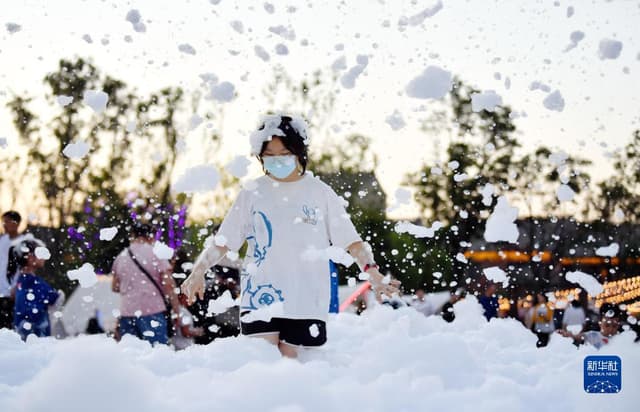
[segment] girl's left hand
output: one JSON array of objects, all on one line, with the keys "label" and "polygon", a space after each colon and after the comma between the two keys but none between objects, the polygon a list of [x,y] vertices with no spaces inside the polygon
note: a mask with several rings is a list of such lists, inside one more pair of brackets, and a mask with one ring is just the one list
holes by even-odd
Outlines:
[{"label": "girl's left hand", "polygon": [[381,298],[383,294],[390,297],[396,294],[400,294],[399,288],[401,284],[400,280],[395,279],[391,279],[388,283],[385,283],[385,277],[376,269],[371,271],[370,275],[372,275],[369,279],[376,296]]}]

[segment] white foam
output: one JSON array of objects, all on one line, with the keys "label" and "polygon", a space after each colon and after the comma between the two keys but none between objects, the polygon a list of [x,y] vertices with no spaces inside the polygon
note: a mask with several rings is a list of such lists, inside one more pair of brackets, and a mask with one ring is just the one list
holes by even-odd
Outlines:
[{"label": "white foam", "polygon": [[338,72],[346,69],[347,67],[346,60],[346,56],[342,56],[338,58],[332,63],[331,67],[334,72]]},{"label": "white foam", "polygon": [[5,27],[8,33],[10,34],[14,34],[20,31],[21,31],[22,27],[21,25],[11,22],[9,22],[5,24]]},{"label": "white foam", "polygon": [[184,172],[172,186],[172,191],[175,193],[184,193],[207,192],[215,189],[219,182],[219,174],[216,168],[211,165],[205,164],[189,168]]},{"label": "white foam", "polygon": [[571,50],[576,47],[577,47],[578,43],[583,40],[585,36],[584,32],[580,31],[573,31],[570,35],[570,44],[565,48],[564,52],[570,51]]},{"label": "white foam", "polygon": [[554,111],[562,112],[565,106],[565,102],[563,97],[559,90],[555,90],[555,91],[551,93],[543,100],[543,104],[545,108],[549,110]]},{"label": "white foam", "polygon": [[260,45],[256,45],[255,47],[254,45],[254,51],[256,55],[257,56],[262,60],[266,62],[270,60],[270,56],[268,52],[261,46]]},{"label": "white foam", "polygon": [[484,185],[480,191],[483,198],[482,199],[482,203],[486,206],[491,206],[491,205],[493,201],[493,196],[495,192],[495,186],[490,183],[488,183]]},{"label": "white foam", "polygon": [[496,106],[502,105],[502,97],[498,95],[494,90],[488,90],[481,93],[471,93],[472,105],[472,111],[477,112],[484,110],[491,112],[493,112]]},{"label": "white foam", "polygon": [[72,96],[60,95],[58,96],[56,96],[56,102],[62,107],[64,107],[72,103],[73,102],[73,98]]},{"label": "white foam", "polygon": [[[2,383],[7,387],[0,401],[4,410],[47,411],[54,405],[66,405],[71,411],[96,409],[96,382],[100,382],[98,392],[111,394],[99,398],[99,409],[107,411],[126,409],[141,412],[225,410],[255,411],[260,410],[281,411],[381,411],[450,410],[459,405],[473,405],[473,411],[513,410],[520,411],[552,409],[561,411],[634,410],[638,402],[638,391],[632,390],[640,365],[634,333],[626,332],[611,339],[601,352],[622,357],[623,391],[609,396],[585,394],[581,379],[585,357],[599,353],[588,345],[576,348],[570,339],[553,333],[547,348],[536,348],[536,336],[513,318],[485,320],[482,307],[471,294],[454,305],[455,321],[449,324],[437,316],[427,317],[410,307],[393,310],[384,304],[369,308],[360,317],[348,312],[329,316],[327,323],[328,342],[321,349],[301,350],[297,361],[282,358],[276,346],[264,340],[243,336],[215,340],[207,345],[194,345],[178,353],[163,345],[154,346],[127,335],[118,343],[105,335],[92,335],[62,340],[30,338],[26,344],[12,331],[0,330],[4,365],[21,365],[5,369]],[[213,400],[211,388],[225,388],[216,392]],[[182,396],[159,396],[175,392]],[[428,408],[423,402],[428,390]],[[274,386],[264,382],[280,382]]]},{"label": "white foam", "polygon": [[131,120],[126,123],[125,129],[128,133],[132,133],[136,130],[137,126],[137,122],[135,120]]},{"label": "white foam", "polygon": [[248,173],[248,168],[251,162],[246,156],[236,156],[225,166],[225,170],[226,170],[232,175],[237,178],[241,178],[245,177]]},{"label": "white foam", "polygon": [[453,78],[451,72],[442,69],[436,66],[428,66],[423,72],[422,74],[411,80],[405,89],[406,92],[409,97],[423,99],[441,99],[452,89],[453,83]]},{"label": "white foam", "polygon": [[598,296],[603,290],[603,287],[593,276],[583,272],[579,271],[575,271],[566,273],[565,277],[567,281],[578,284],[589,293],[592,297]]},{"label": "white foam", "polygon": [[309,332],[311,336],[315,338],[318,337],[320,333],[318,325],[314,323],[309,328]]},{"label": "white foam", "polygon": [[505,287],[509,284],[509,278],[506,272],[497,266],[494,266],[483,269],[483,273],[487,279],[493,282],[498,283],[502,283],[502,286]]},{"label": "white foam", "polygon": [[401,129],[405,127],[407,125],[406,124],[401,114],[398,110],[395,110],[391,115],[387,116],[385,120],[387,124],[391,127],[392,130],[396,131]]},{"label": "white foam", "polygon": [[132,9],[127,13],[126,18],[126,20],[130,22],[132,25],[133,29],[137,32],[146,32],[146,25],[141,20],[141,16],[140,12],[136,9]]},{"label": "white foam", "polygon": [[217,101],[224,103],[232,101],[235,97],[235,87],[231,82],[226,81],[221,83],[217,84],[211,86],[210,93],[209,97]]},{"label": "white foam", "polygon": [[287,46],[284,44],[280,43],[275,46],[275,53],[278,55],[283,55],[281,56],[287,55],[289,54],[289,50]]},{"label": "white foam", "polygon": [[34,252],[36,257],[39,259],[47,260],[50,259],[51,255],[50,251],[45,247],[40,246],[36,248]]},{"label": "white foam", "polygon": [[237,302],[233,299],[229,290],[225,290],[223,294],[216,299],[209,300],[207,310],[207,315],[218,314],[223,313],[232,307],[238,304],[240,302]]},{"label": "white foam", "polygon": [[368,64],[368,57],[364,55],[360,55],[357,60],[357,64],[349,69],[341,78],[340,81],[342,86],[347,89],[351,89],[355,87],[356,80],[362,73]]},{"label": "white foam", "polygon": [[81,141],[76,142],[68,144],[63,150],[63,154],[67,157],[73,159],[80,159],[86,156],[89,152],[91,148],[87,142]]},{"label": "white foam", "polygon": [[233,30],[240,34],[243,34],[244,32],[244,26],[242,22],[238,20],[235,20],[230,22],[230,26],[231,26]]},{"label": "white foam", "polygon": [[67,275],[70,280],[78,280],[81,288],[87,288],[91,287],[97,283],[98,281],[93,265],[89,263],[84,263],[80,268],[73,270],[68,271]]},{"label": "white foam", "polygon": [[352,265],[355,261],[353,257],[344,249],[336,246],[330,246],[324,249],[320,249],[310,246],[302,253],[301,258],[306,261],[316,261],[320,260],[327,261],[331,260],[348,267]]},{"label": "white foam", "polygon": [[417,26],[421,24],[428,18],[432,17],[442,10],[444,4],[439,0],[434,4],[434,5],[425,9],[419,13],[409,17],[406,21],[407,21],[409,25],[413,26]]},{"label": "white foam", "polygon": [[517,243],[519,235],[517,224],[515,223],[518,213],[518,208],[510,206],[505,196],[500,196],[498,199],[497,204],[493,212],[487,220],[484,235],[484,239],[489,242],[505,241],[511,243]]},{"label": "white foam", "polygon": [[614,242],[615,243],[612,243],[608,246],[604,246],[597,249],[595,253],[599,256],[603,256],[612,257],[616,256],[619,252],[620,248],[619,244]]},{"label": "white foam", "polygon": [[394,230],[398,233],[408,233],[412,235],[417,238],[422,238],[426,237],[431,238],[435,236],[435,232],[445,226],[441,222],[437,221],[433,223],[432,227],[429,228],[424,226],[416,225],[412,223],[404,221],[400,221],[394,226]]},{"label": "white foam", "polygon": [[179,51],[185,54],[194,55],[196,54],[196,50],[195,49],[192,45],[186,43],[178,45],[178,49]]},{"label": "white foam", "polygon": [[282,25],[278,25],[280,26],[273,26],[268,29],[270,32],[275,34],[283,38],[284,39],[291,41],[295,40],[296,37],[295,32],[292,27],[286,27]]},{"label": "white foam", "polygon": [[106,227],[108,228],[104,228],[100,229],[99,239],[102,240],[107,241],[111,241],[116,235],[118,231],[118,227]]},{"label": "white foam", "polygon": [[194,113],[189,120],[189,130],[192,131],[194,130],[200,125],[204,122],[204,118],[203,118],[196,113]]},{"label": "white foam", "polygon": [[[271,140],[273,136],[283,136],[285,135],[283,131],[279,129],[282,114],[276,114],[263,116],[258,127],[265,125],[261,130],[255,130],[250,136],[251,154],[255,156],[259,155],[263,143]],[[303,118],[288,114],[292,119],[290,123],[296,131],[303,139],[305,145],[310,145],[310,139],[307,130],[307,125]]]},{"label": "white foam", "polygon": [[607,59],[616,59],[619,57],[623,47],[623,43],[619,41],[611,39],[602,39],[599,44],[598,54],[600,59],[604,60]]},{"label": "white foam", "polygon": [[102,113],[106,108],[108,101],[108,94],[100,90],[85,90],[83,97],[83,103],[91,107],[94,112],[98,114]]},{"label": "white foam", "polygon": [[156,257],[160,259],[167,260],[171,259],[173,257],[174,253],[174,249],[173,249],[164,243],[158,240],[154,243],[153,248],[153,252]]}]

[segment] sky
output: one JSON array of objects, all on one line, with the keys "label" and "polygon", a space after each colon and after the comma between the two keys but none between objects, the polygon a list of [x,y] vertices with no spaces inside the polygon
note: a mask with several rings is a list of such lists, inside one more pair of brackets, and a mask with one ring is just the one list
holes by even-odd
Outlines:
[{"label": "sky", "polygon": [[[249,133],[269,106],[262,91],[271,78],[274,65],[283,65],[294,80],[320,69],[330,73],[333,62],[344,56],[347,68],[337,73],[339,79],[357,64],[358,56],[367,56],[368,63],[351,89],[336,84],[336,105],[322,132],[312,138],[312,150],[319,150],[353,133],[368,135],[380,162],[376,172],[391,200],[407,173],[416,173],[424,162],[434,163],[440,156],[435,147],[445,148],[449,137],[420,131],[421,121],[442,102],[432,99],[409,98],[405,86],[431,65],[451,72],[479,90],[494,90],[516,113],[527,114],[514,120],[525,151],[541,144],[591,159],[595,164],[592,175],[603,178],[612,172],[608,153],[627,144],[633,131],[639,128],[640,50],[635,22],[640,21],[640,1],[618,1],[389,1],[346,2],[330,1],[238,3],[226,0],[152,1],[108,1],[68,0],[52,2],[30,0],[16,3],[3,11],[0,39],[0,59],[6,63],[0,67],[0,103],[4,104],[15,92],[43,96],[43,76],[56,68],[59,58],[90,57],[102,72],[121,79],[144,94],[168,86],[181,86],[188,91],[202,91],[200,74],[211,73],[235,86],[237,97],[212,111],[225,114],[213,125],[224,137],[219,160],[204,158],[194,138],[178,167],[177,176],[190,166],[210,162],[222,167],[225,160],[249,153]],[[0,136],[8,140],[0,155],[9,155],[19,149],[8,111],[4,107],[0,111]],[[542,102],[549,93],[529,87],[536,81],[560,92],[565,103],[562,111],[547,110]],[[622,50],[616,59],[601,59],[598,48],[603,38],[622,42]],[[407,126],[394,132],[385,119],[398,110]],[[146,30],[137,32],[126,16],[131,9],[138,10]],[[585,37],[569,50],[572,32],[582,32]],[[257,56],[254,47],[260,46],[271,56],[267,62]],[[396,215],[411,215],[416,209],[410,205],[395,211]],[[203,102],[199,115],[213,108],[212,102]],[[180,52],[179,46],[190,45],[196,54]],[[34,102],[40,113],[51,111],[40,102]],[[282,55],[275,50],[285,44],[289,53]],[[20,25],[20,31],[8,30],[7,23]],[[27,200],[16,205],[29,209]],[[202,126],[190,134],[205,133]],[[0,197],[3,209],[7,199]],[[90,35],[91,44],[82,38]]]}]

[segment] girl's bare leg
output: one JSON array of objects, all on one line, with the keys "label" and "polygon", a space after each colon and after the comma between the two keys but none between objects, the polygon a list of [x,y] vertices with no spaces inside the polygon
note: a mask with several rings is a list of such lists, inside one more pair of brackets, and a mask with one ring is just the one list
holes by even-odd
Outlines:
[{"label": "girl's bare leg", "polygon": [[278,348],[283,356],[288,358],[292,358],[294,359],[298,357],[298,353],[296,347],[283,342],[279,342],[278,347]]},{"label": "girl's bare leg", "polygon": [[255,336],[264,339],[273,344],[277,346],[282,356],[290,358],[297,358],[297,351],[295,346],[289,345],[284,343],[280,341],[278,332],[277,333],[269,334]]}]

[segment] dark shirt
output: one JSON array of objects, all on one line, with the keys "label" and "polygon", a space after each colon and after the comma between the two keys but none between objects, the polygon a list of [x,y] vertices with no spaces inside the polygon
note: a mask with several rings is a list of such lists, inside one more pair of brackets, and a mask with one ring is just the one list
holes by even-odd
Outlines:
[{"label": "dark shirt", "polygon": [[479,297],[478,302],[483,306],[484,310],[484,315],[487,320],[497,317],[497,313],[499,305],[498,298],[496,297],[488,297],[483,295]]},{"label": "dark shirt", "polygon": [[17,282],[16,288],[14,312],[14,325],[17,329],[25,321],[30,323],[34,329],[34,332],[40,336],[35,329],[41,329],[41,332],[50,334],[50,328],[48,312],[48,306],[54,304],[59,296],[59,292],[54,289],[45,281],[41,278],[32,274],[21,274]]}]

